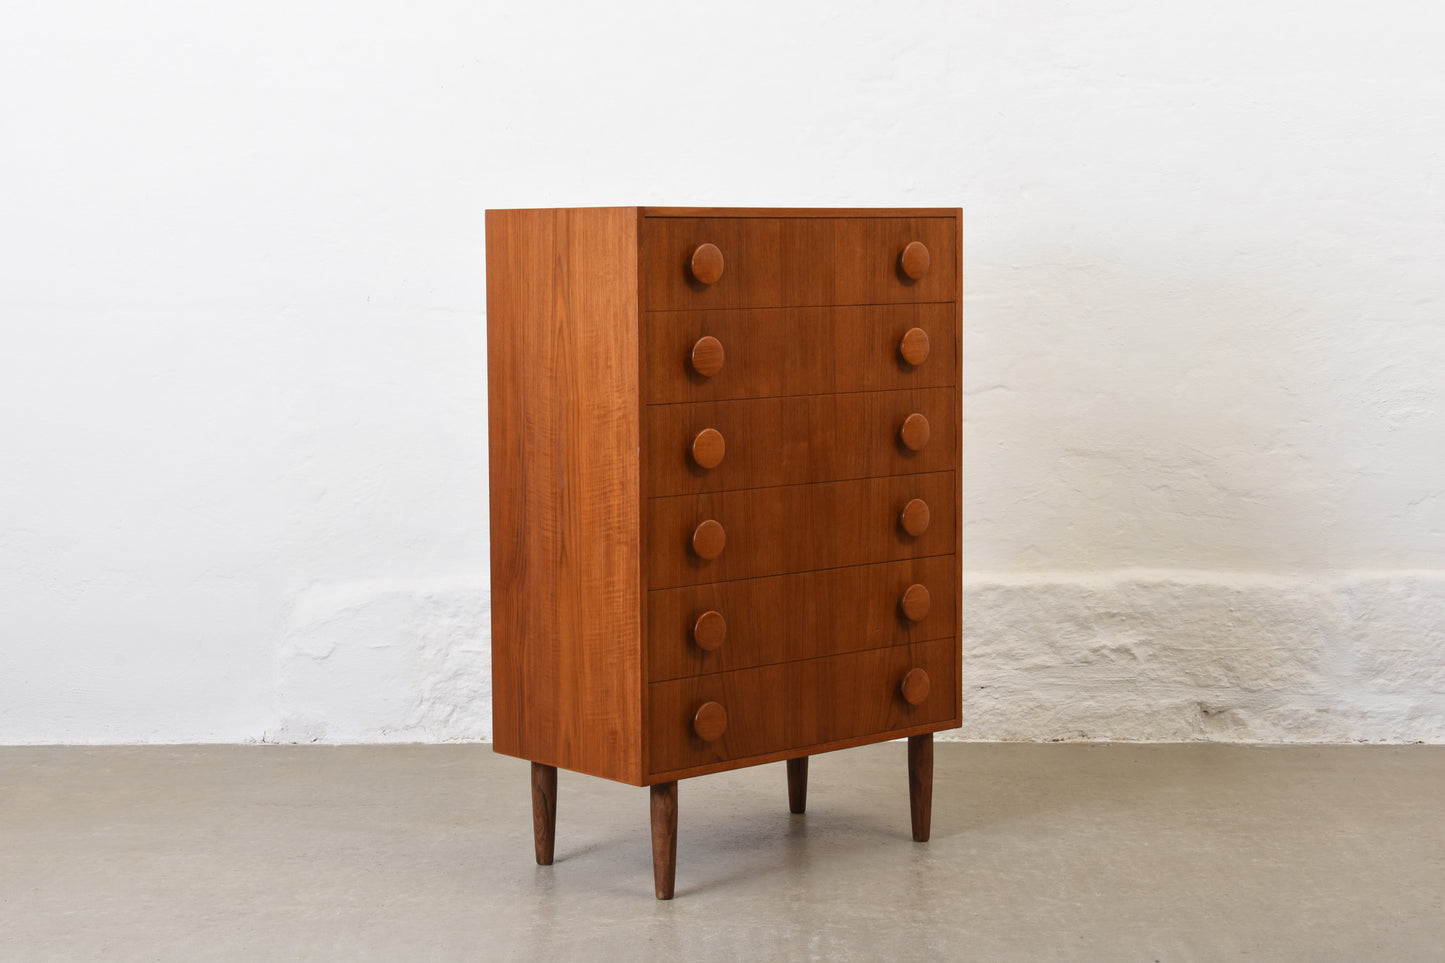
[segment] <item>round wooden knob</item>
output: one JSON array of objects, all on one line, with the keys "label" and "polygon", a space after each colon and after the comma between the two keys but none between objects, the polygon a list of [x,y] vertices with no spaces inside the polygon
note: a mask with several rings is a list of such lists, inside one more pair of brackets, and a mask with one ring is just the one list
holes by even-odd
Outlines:
[{"label": "round wooden knob", "polygon": [[[710,701],[705,703],[696,710],[693,720],[693,729],[697,736],[707,742],[714,741],[722,736],[727,726],[727,715],[723,706],[719,703]],[[925,688],[927,683],[925,675]]]},{"label": "round wooden knob", "polygon": [[692,637],[695,644],[700,648],[707,651],[714,651],[725,641],[727,626],[724,617],[718,612],[714,610],[708,610],[698,617],[692,629]]},{"label": "round wooden knob", "polygon": [[689,359],[690,365],[697,374],[709,378],[715,375],[722,369],[725,359],[725,354],[722,344],[715,338],[711,336],[703,336],[697,340],[693,346]]},{"label": "round wooden knob", "polygon": [[927,334],[922,328],[913,327],[904,334],[899,343],[899,353],[905,362],[913,366],[921,365],[928,358],[931,348],[930,342]]},{"label": "round wooden knob", "polygon": [[[689,269],[694,279],[705,285],[711,285],[720,279],[724,269],[724,258],[719,248],[712,243],[703,243],[694,250],[689,262]],[[927,265],[927,251],[924,250],[925,270]]]},{"label": "round wooden knob", "polygon": [[931,433],[930,425],[927,419],[923,414],[915,412],[909,415],[904,421],[899,431],[899,438],[903,445],[910,450],[916,452],[922,450],[928,443]]},{"label": "round wooden knob", "polygon": [[923,703],[928,697],[931,685],[928,674],[921,668],[913,668],[904,677],[900,685],[900,692],[904,700],[910,705],[917,706]]},{"label": "round wooden knob", "polygon": [[723,526],[715,520],[709,519],[702,522],[696,527],[691,540],[693,551],[700,557],[707,560],[713,560],[721,554],[725,546],[726,536]]},{"label": "round wooden knob", "polygon": [[726,449],[725,440],[721,433],[714,429],[708,428],[699,432],[694,438],[690,447],[690,453],[695,463],[700,467],[706,469],[712,469],[718,466],[723,460]]},{"label": "round wooden knob", "polygon": [[[927,247],[919,241],[912,241],[905,247],[900,257],[900,265],[903,272],[910,279],[917,280],[924,276],[930,268],[931,260]],[[719,266],[721,262],[719,253]]]},{"label": "round wooden knob", "polygon": [[921,499],[914,498],[907,503],[900,514],[899,522],[904,531],[914,537],[920,536],[929,528],[930,518],[929,506]]},{"label": "round wooden knob", "polygon": [[930,594],[924,585],[915,583],[906,590],[900,600],[900,608],[907,619],[913,622],[918,622],[927,616],[930,610],[931,602]]}]

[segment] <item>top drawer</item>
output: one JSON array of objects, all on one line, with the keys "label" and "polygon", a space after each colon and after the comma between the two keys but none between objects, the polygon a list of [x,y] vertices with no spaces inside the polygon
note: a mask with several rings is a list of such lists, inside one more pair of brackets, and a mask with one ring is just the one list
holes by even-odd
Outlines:
[{"label": "top drawer", "polygon": [[953,301],[956,297],[957,220],[944,217],[755,217],[645,217],[641,226],[640,283],[643,311],[715,308],[810,306]]}]

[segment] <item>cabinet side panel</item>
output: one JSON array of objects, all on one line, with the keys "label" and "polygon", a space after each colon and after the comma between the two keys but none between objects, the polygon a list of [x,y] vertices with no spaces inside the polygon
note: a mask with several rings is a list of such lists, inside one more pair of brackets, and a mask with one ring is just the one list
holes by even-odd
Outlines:
[{"label": "cabinet side panel", "polygon": [[636,212],[632,208],[546,211],[492,211],[487,213],[487,265],[493,637],[494,737],[497,751],[585,773],[641,784],[641,596],[638,504],[640,431],[637,392]]},{"label": "cabinet side panel", "polygon": [[962,617],[962,573],[963,556],[962,543],[964,520],[962,501],[963,469],[963,392],[962,369],[963,336],[962,323],[963,251],[962,209],[955,209],[954,214],[956,240],[955,245],[954,330],[953,334],[955,379],[954,426],[957,465],[955,503],[958,522],[956,530],[955,565],[955,585],[958,589],[955,601],[955,645],[959,647],[954,679],[956,713],[955,726],[962,726],[962,691],[963,658],[961,648],[963,636]]}]

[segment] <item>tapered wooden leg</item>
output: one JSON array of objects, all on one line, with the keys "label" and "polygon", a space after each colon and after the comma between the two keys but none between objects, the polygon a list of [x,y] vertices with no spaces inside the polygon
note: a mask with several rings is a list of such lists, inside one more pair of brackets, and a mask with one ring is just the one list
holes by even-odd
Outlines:
[{"label": "tapered wooden leg", "polygon": [[912,837],[915,842],[927,842],[930,836],[931,820],[931,806],[933,775],[933,734],[908,737],[908,764]]},{"label": "tapered wooden leg", "polygon": [[675,878],[678,805],[677,782],[655,784],[650,788],[653,861],[656,898],[660,900],[673,899]]},{"label": "tapered wooden leg", "polygon": [[796,814],[804,814],[806,807],[808,768],[808,757],[786,760],[790,812]]},{"label": "tapered wooden leg", "polygon": [[531,766],[532,803],[536,862],[540,865],[549,865],[553,864],[555,835],[557,768],[533,762]]}]

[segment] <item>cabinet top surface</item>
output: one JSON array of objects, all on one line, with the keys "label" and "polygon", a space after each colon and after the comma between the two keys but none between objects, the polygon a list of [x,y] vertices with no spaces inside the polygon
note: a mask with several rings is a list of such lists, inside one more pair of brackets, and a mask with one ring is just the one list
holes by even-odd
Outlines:
[{"label": "cabinet top surface", "polygon": [[670,218],[724,217],[730,218],[843,217],[851,218],[868,217],[961,217],[961,208],[765,208],[743,207],[622,207],[618,208],[542,208],[496,209],[491,210],[635,210],[643,217]]}]

